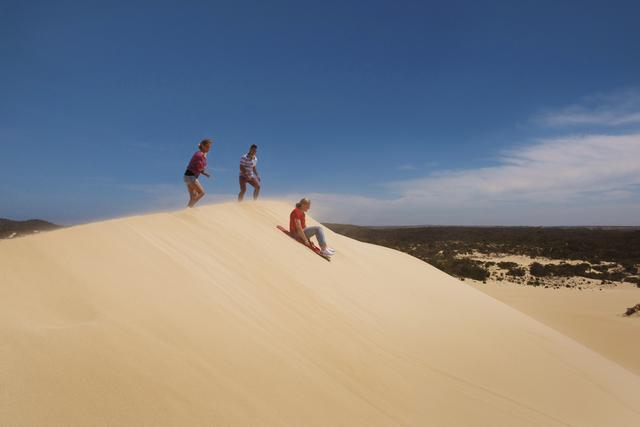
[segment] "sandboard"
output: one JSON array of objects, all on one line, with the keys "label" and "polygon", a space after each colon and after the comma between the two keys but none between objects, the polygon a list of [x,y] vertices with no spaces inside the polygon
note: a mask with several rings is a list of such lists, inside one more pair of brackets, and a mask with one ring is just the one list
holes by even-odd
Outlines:
[{"label": "sandboard", "polygon": [[277,228],[288,236],[304,246],[310,249],[319,256],[330,262],[331,261],[330,257],[326,256],[321,253],[321,249],[315,245],[311,242],[311,247],[305,245],[301,242],[286,229],[278,224]]}]

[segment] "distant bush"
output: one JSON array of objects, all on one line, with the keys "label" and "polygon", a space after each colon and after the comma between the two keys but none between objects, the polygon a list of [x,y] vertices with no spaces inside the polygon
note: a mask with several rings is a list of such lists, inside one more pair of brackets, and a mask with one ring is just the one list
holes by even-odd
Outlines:
[{"label": "distant bush", "polygon": [[593,269],[601,273],[607,273],[609,270],[609,266],[607,265],[596,265],[592,266]]},{"label": "distant bush", "polygon": [[622,272],[614,272],[612,273],[605,273],[598,275],[599,274],[587,273],[583,274],[584,277],[586,277],[598,279],[602,278],[611,281],[623,281],[626,275]]},{"label": "distant bush", "polygon": [[525,276],[526,272],[518,263],[512,262],[503,261],[496,264],[499,268],[507,270],[507,275],[514,277],[520,277]]},{"label": "distant bush", "polygon": [[564,276],[583,276],[591,267],[589,263],[581,263],[576,265],[566,264],[558,264],[559,269],[558,270],[562,272]]},{"label": "distant bush", "polygon": [[516,277],[520,277],[524,276],[526,272],[524,268],[517,266],[519,267],[514,267],[508,270],[507,275],[513,276]]},{"label": "distant bush", "polygon": [[602,274],[594,273],[587,273],[591,266],[587,263],[582,263],[575,265],[565,263],[557,264],[549,264],[543,265],[537,262],[535,262],[530,265],[529,270],[532,275],[538,277],[552,276],[559,277],[566,277],[579,276],[595,278],[602,278]]},{"label": "distant bush", "polygon": [[519,266],[520,265],[514,262],[508,262],[502,261],[504,262],[498,262],[497,264],[500,268],[508,270]]},{"label": "distant bush", "polygon": [[533,262],[529,267],[531,275],[537,277],[543,277],[548,275],[547,271],[545,268],[545,266],[537,262]]},{"label": "distant bush", "polygon": [[529,279],[527,283],[527,285],[536,287],[541,285],[541,283],[538,278],[534,279]]},{"label": "distant bush", "polygon": [[447,273],[460,278],[468,278],[480,281],[484,281],[490,276],[489,272],[482,267],[479,262],[473,260],[453,258],[454,259],[436,260],[431,261],[433,265]]}]

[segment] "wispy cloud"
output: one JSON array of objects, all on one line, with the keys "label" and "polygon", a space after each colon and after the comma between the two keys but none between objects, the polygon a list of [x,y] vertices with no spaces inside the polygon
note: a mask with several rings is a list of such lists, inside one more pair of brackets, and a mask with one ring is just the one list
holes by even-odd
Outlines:
[{"label": "wispy cloud", "polygon": [[542,124],[555,127],[566,126],[605,126],[614,127],[640,124],[640,89],[628,89],[608,94],[603,94],[586,97],[580,102],[558,110],[543,112],[536,117],[535,121]]},{"label": "wispy cloud", "polygon": [[421,179],[400,181],[388,185],[406,198],[418,198],[426,200],[441,200],[445,197],[453,198],[458,202],[475,201],[479,199],[491,201],[514,201],[525,200],[533,202],[582,198],[588,194],[623,190],[640,184],[640,133],[621,136],[601,135],[575,136],[541,141],[532,145],[504,153],[496,166],[454,171],[439,172]]},{"label": "wispy cloud", "polygon": [[384,185],[393,196],[384,198],[336,194],[317,194],[313,196],[321,202],[315,204],[318,216],[325,221],[370,224],[498,224],[563,225],[591,224],[640,225],[640,131],[636,125],[640,125],[640,89],[629,89],[623,91],[586,97],[574,105],[537,115],[533,121],[546,127],[568,127],[574,132],[580,130],[580,134],[558,136],[535,141],[496,154],[493,165],[459,170],[439,170],[420,178],[398,180]]},{"label": "wispy cloud", "polygon": [[528,224],[554,225],[575,224],[637,224],[640,220],[640,138],[640,133],[625,135],[596,135],[576,136],[544,140],[501,154],[495,166],[437,172],[420,179],[404,180],[388,183],[387,187],[393,191],[394,197],[386,199],[335,194],[316,194],[311,196],[321,201],[315,205],[320,218],[329,221],[375,224]]}]

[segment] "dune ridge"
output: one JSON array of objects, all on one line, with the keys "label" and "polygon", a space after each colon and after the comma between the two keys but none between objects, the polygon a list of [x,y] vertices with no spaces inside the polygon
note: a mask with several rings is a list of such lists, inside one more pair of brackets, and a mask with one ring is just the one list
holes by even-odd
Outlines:
[{"label": "dune ridge", "polygon": [[274,200],[255,203],[210,205],[190,210],[131,217],[74,227],[0,243],[0,426],[188,425],[279,426],[593,426],[634,425],[640,423],[640,377],[552,329],[412,257],[390,249],[358,242],[325,230],[330,243],[339,251],[330,264],[275,229],[276,224],[286,225],[291,206]]}]

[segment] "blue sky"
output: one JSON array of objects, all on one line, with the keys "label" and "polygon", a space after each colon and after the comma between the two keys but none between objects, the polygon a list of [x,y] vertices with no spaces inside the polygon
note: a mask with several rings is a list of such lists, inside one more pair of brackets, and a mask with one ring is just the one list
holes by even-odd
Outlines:
[{"label": "blue sky", "polygon": [[322,220],[366,224],[639,225],[640,211],[640,33],[637,23],[640,7],[637,2],[536,1],[455,2],[327,1],[36,2],[0,0],[0,217],[47,219],[67,224],[184,206],[187,196],[180,177],[199,140],[208,136],[217,141],[208,158],[214,179],[204,181],[209,201],[232,200],[237,192],[237,162],[249,144],[257,143],[264,197],[313,196],[315,214]]}]

